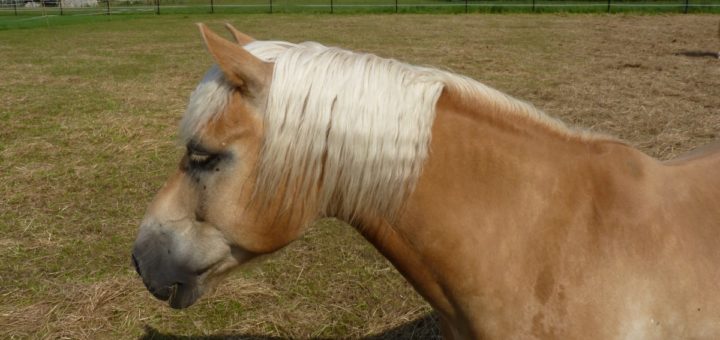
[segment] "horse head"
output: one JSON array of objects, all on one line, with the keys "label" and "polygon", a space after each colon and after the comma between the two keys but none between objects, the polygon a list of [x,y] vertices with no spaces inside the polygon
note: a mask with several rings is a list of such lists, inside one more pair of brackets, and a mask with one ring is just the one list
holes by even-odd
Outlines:
[{"label": "horse head", "polygon": [[183,308],[192,304],[215,282],[231,269],[259,255],[275,251],[297,238],[305,224],[298,215],[270,201],[254,205],[256,168],[264,134],[262,112],[265,108],[274,64],[261,60],[241,46],[252,43],[253,39],[229,27],[239,43],[233,43],[220,37],[201,24],[200,28],[207,47],[217,63],[208,73],[192,95],[179,132],[187,150],[176,171],[157,194],[147,210],[134,245],[132,259],[147,288],[157,298],[168,301],[173,308]]}]

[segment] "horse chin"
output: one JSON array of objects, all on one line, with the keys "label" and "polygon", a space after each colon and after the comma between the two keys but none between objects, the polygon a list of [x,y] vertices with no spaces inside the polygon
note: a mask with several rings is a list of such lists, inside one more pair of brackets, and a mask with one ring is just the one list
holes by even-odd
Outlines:
[{"label": "horse chin", "polygon": [[176,283],[170,287],[170,291],[169,298],[163,299],[168,301],[170,307],[174,309],[183,309],[192,306],[206,292],[213,290],[227,275],[234,266],[223,265],[224,263],[212,267],[205,272],[197,276],[188,283]]},{"label": "horse chin", "polygon": [[171,292],[169,297],[167,300],[171,308],[176,309],[183,309],[189,307],[195,303],[202,295],[203,290],[199,285],[193,284],[187,284],[177,283],[170,287]]}]

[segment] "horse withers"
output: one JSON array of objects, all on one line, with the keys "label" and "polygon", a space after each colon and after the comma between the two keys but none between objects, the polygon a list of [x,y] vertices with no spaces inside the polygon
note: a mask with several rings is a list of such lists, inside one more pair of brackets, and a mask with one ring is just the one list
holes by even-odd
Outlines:
[{"label": "horse withers", "polygon": [[615,139],[572,130],[533,107],[468,78],[433,69],[417,67],[391,60],[311,43],[256,41],[230,27],[238,42],[228,42],[200,24],[205,44],[216,62],[192,94],[179,131],[187,150],[177,169],[150,204],[133,249],[133,262],[150,292],[174,308],[187,308],[229,271],[258,255],[270,253],[294,241],[315,219],[332,215],[351,224],[371,242],[439,313],[442,333],[448,339],[508,338],[610,339],[720,338],[720,144],[664,164]]}]

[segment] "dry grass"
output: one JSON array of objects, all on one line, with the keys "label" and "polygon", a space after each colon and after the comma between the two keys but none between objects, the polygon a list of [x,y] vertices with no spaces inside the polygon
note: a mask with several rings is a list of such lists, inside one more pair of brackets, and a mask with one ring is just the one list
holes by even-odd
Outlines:
[{"label": "dry grass", "polygon": [[226,20],[258,37],[295,41],[314,40],[421,64],[442,67],[466,74],[528,101],[571,124],[620,137],[652,155],[665,159],[717,138],[720,131],[720,62],[705,53],[719,50],[716,15],[633,16],[629,15],[491,15],[271,16],[236,16],[112,18],[54,28],[0,31],[0,94],[0,338],[209,338],[335,338],[339,337],[426,338],[438,334],[429,308],[385,261],[350,228],[333,220],[322,220],[310,233],[281,252],[244,268],[189,310],[175,311],[152,299],[129,266],[129,250],[146,203],[173,168],[181,150],[174,145],[175,127],[189,93],[210,62],[192,22],[208,21],[216,28]]}]

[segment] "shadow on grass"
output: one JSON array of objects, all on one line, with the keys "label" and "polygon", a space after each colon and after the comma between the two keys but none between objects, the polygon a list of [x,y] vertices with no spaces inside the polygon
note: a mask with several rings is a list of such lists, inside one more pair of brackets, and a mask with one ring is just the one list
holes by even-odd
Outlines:
[{"label": "shadow on grass", "polygon": [[680,55],[689,57],[700,58],[719,58],[720,56],[720,52],[706,51],[682,51],[674,53],[676,55]]},{"label": "shadow on grass", "polygon": [[[402,325],[379,334],[369,336],[361,339],[368,340],[403,339],[440,339],[440,333],[436,314],[432,313]],[[276,340],[287,339],[281,337],[257,335],[253,334],[224,334],[205,336],[181,336],[162,333],[153,327],[145,325],[145,334],[139,339],[146,340],[218,340],[222,339],[233,340]],[[335,338],[311,338],[318,339],[330,340]]]}]

